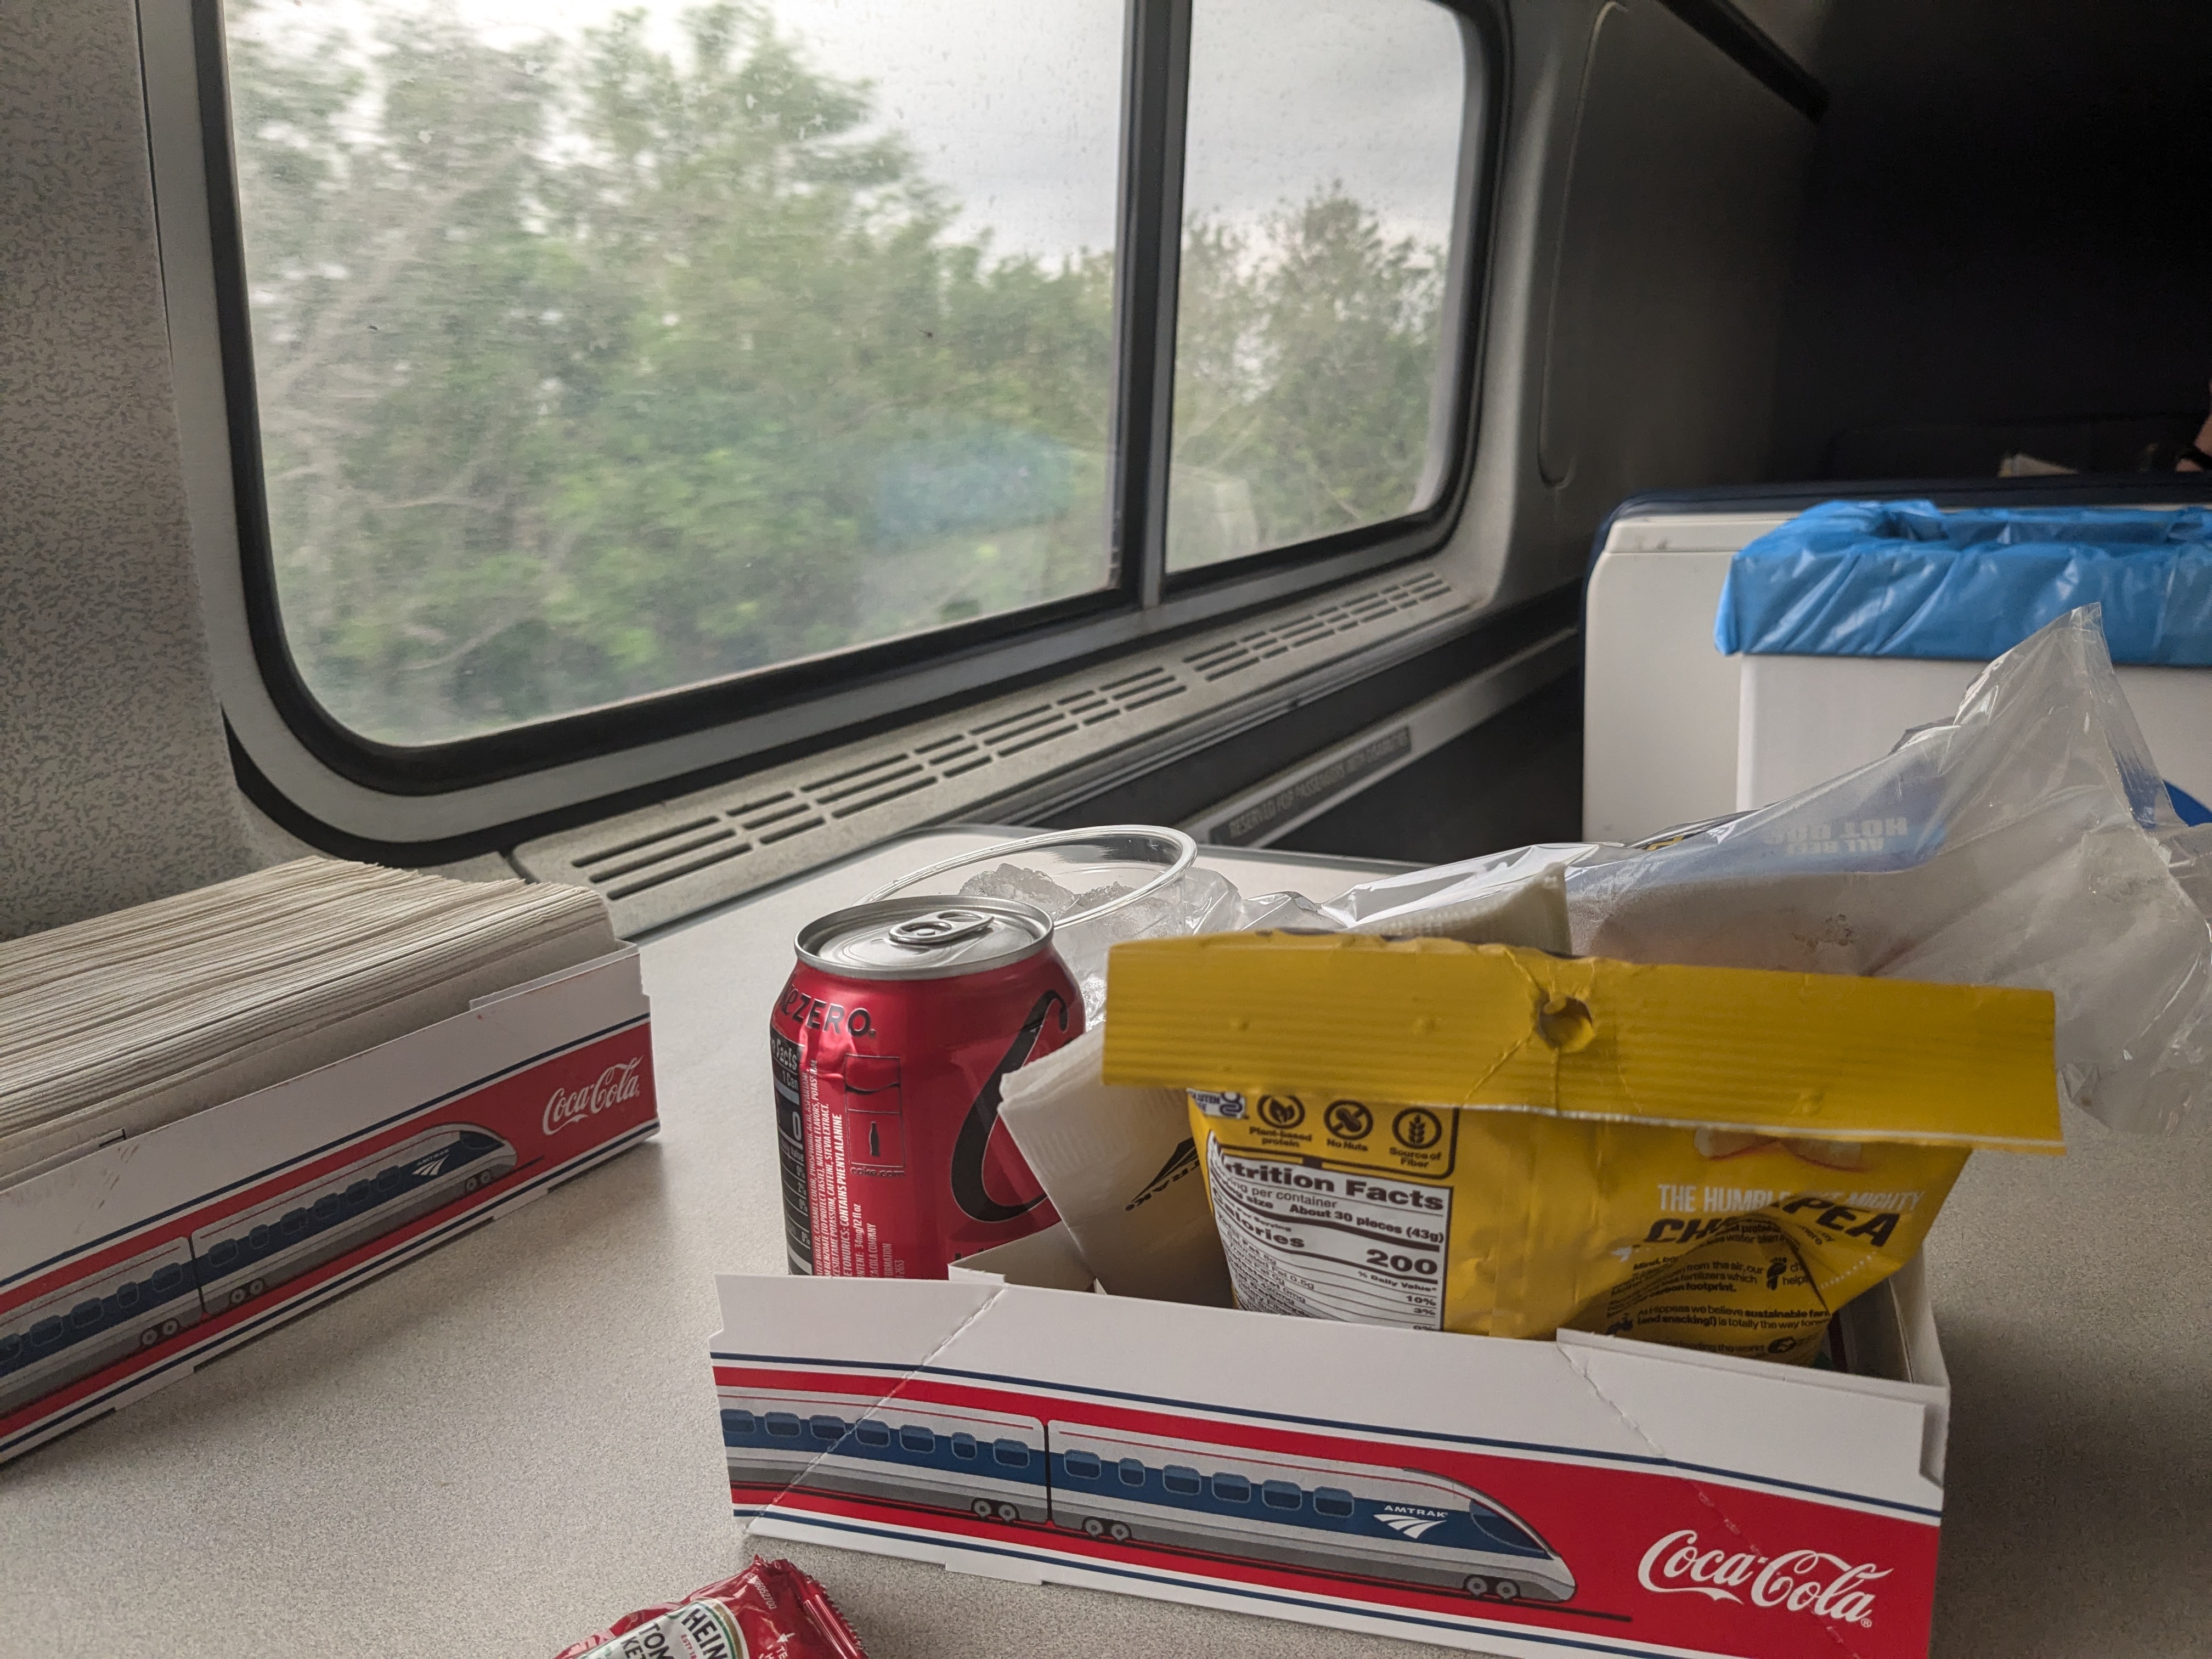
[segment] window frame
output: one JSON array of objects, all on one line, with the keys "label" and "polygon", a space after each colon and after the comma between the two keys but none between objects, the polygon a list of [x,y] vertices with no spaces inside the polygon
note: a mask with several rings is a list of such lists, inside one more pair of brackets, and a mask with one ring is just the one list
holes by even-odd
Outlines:
[{"label": "window frame", "polygon": [[1109,499],[1111,580],[1097,591],[434,744],[395,745],[350,730],[322,707],[301,675],[283,629],[269,531],[221,0],[138,0],[165,301],[168,307],[190,517],[217,682],[240,782],[249,797],[312,839],[343,848],[459,857],[843,742],[1436,552],[1458,524],[1474,471],[1483,326],[1507,88],[1508,44],[1502,0],[1426,0],[1455,16],[1468,55],[1468,74],[1431,417],[1429,507],[1375,525],[1178,573],[1165,570],[1182,149],[1193,0],[1125,0]]}]

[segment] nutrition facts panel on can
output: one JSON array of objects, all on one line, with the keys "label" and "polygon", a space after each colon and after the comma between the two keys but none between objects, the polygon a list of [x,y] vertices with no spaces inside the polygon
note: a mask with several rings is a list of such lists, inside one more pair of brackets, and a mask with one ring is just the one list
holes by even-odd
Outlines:
[{"label": "nutrition facts panel on can", "polygon": [[1208,1163],[1215,1212],[1240,1305],[1248,1310],[1430,1329],[1440,1328],[1450,1194],[1444,1187],[1313,1167],[1301,1161],[1224,1151],[1218,1141],[1210,1144]]}]

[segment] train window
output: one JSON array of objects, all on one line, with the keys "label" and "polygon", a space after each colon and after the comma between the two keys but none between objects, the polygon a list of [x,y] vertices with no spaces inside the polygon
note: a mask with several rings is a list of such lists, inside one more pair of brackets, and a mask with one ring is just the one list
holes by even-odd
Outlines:
[{"label": "train window", "polygon": [[993,1461],[998,1464],[1015,1468],[1026,1468],[1030,1461],[1030,1449],[1022,1442],[1008,1438],[999,1438],[993,1443],[992,1450]]},{"label": "train window", "polygon": [[972,1459],[977,1455],[978,1443],[972,1435],[963,1432],[958,1432],[951,1437],[951,1449],[956,1458]]},{"label": "train window", "polygon": [[720,11],[684,0],[568,9],[592,21],[524,27],[527,9],[434,8],[413,0],[313,0],[278,9],[228,0],[229,76],[270,546],[284,638],[310,692],[346,727],[383,743],[419,745],[1105,589],[1113,579],[1107,502],[1123,16],[1121,2],[786,0]]},{"label": "train window", "polygon": [[88,1300],[74,1305],[70,1315],[70,1324],[80,1329],[88,1328],[100,1322],[103,1313],[102,1304],[97,1300]]},{"label": "train window", "polygon": [[315,1221],[326,1223],[336,1217],[341,1206],[338,1194],[326,1194],[317,1198],[311,1206],[311,1212]]},{"label": "train window", "polygon": [[1352,1495],[1345,1489],[1331,1487],[1316,1488],[1313,1494],[1315,1510],[1321,1515],[1339,1517],[1351,1516],[1355,1511],[1355,1504]]},{"label": "train window", "polygon": [[1431,0],[1197,0],[1193,13],[1168,530],[1169,568],[1182,570],[1373,525],[1428,506],[1442,474],[1429,465],[1440,376],[1450,374],[1443,307],[1455,222],[1467,70],[1457,18]]},{"label": "train window", "polygon": [[1141,1486],[1146,1483],[1147,1470],[1140,1460],[1132,1457],[1120,1460],[1117,1465],[1118,1477],[1122,1485]]},{"label": "train window", "polygon": [[63,1334],[63,1323],[59,1316],[49,1316],[35,1323],[28,1332],[27,1340],[33,1348],[51,1347],[59,1341]]},{"label": "train window", "polygon": [[398,1169],[387,1169],[377,1174],[373,1183],[375,1189],[380,1194],[387,1194],[395,1190],[400,1183],[401,1176]]},{"label": "train window", "polygon": [[210,1249],[209,1259],[211,1265],[217,1267],[226,1267],[235,1259],[239,1253],[239,1246],[235,1240],[226,1239],[216,1242]]},{"label": "train window", "polygon": [[753,1413],[749,1411],[739,1409],[726,1409],[721,1413],[721,1421],[726,1435],[750,1436],[756,1431],[757,1421]]},{"label": "train window", "polygon": [[1302,1505],[1304,1496],[1303,1490],[1294,1483],[1278,1480],[1267,1480],[1261,1484],[1261,1502],[1267,1507],[1284,1510],[1297,1510]]},{"label": "train window", "polygon": [[371,1201],[372,1189],[369,1181],[363,1179],[352,1183],[346,1188],[343,1195],[344,1204],[349,1207],[358,1208]]},{"label": "train window", "polygon": [[885,1448],[890,1446],[892,1436],[890,1427],[882,1422],[870,1419],[863,1419],[855,1425],[854,1435],[860,1444],[875,1448]]},{"label": "train window", "polygon": [[1540,1543],[1526,1531],[1503,1516],[1479,1506],[1472,1506],[1469,1516],[1476,1528],[1493,1541],[1507,1550],[1517,1553],[1541,1554],[1547,1553]]},{"label": "train window", "polygon": [[127,1311],[138,1306],[143,1293],[142,1286],[134,1281],[126,1283],[118,1287],[112,1296],[118,1309]]},{"label": "train window", "polygon": [[1088,1480],[1099,1479],[1103,1472],[1101,1460],[1094,1454],[1085,1451],[1071,1450],[1065,1454],[1063,1460],[1064,1469],[1070,1478]]},{"label": "train window", "polygon": [[1165,1467],[1162,1472],[1163,1486],[1168,1492],[1187,1496],[1196,1495],[1201,1491],[1201,1480],[1197,1470],[1189,1467],[1172,1464]]},{"label": "train window", "polygon": [[1250,1500],[1250,1483],[1243,1476],[1217,1472],[1211,1479],[1212,1495],[1218,1500],[1240,1504]]},{"label": "train window", "polygon": [[270,1247],[271,1241],[270,1229],[266,1224],[258,1224],[251,1230],[246,1238],[245,1246],[250,1252],[259,1253],[264,1251]]},{"label": "train window", "polygon": [[899,1429],[899,1443],[903,1450],[919,1454],[928,1454],[934,1450],[935,1437],[932,1430],[923,1426],[908,1425]]},{"label": "train window", "polygon": [[174,1291],[183,1279],[184,1273],[181,1267],[173,1263],[156,1269],[149,1281],[156,1292],[166,1295]]},{"label": "train window", "polygon": [[769,1413],[764,1415],[763,1421],[769,1433],[773,1437],[796,1437],[800,1432],[800,1421],[795,1414],[787,1413]]},{"label": "train window", "polygon": [[[940,675],[957,653],[970,688],[1047,662],[1039,642],[1080,629],[1086,653],[1157,636],[1159,606],[1198,621],[1224,610],[1180,577],[1271,550],[1312,555],[1244,571],[1258,604],[1441,544],[1468,389],[1452,315],[1474,315],[1469,112],[1494,69],[1474,22],[1439,0],[1214,0],[1134,9],[1122,0],[775,0],[728,8],[680,0],[533,8],[477,0],[206,0],[222,15],[227,143],[216,258],[231,432],[246,615],[271,708],[331,769],[394,797],[458,791],[664,738],[788,711],[865,680],[871,690],[797,717],[828,730],[899,708],[898,678]],[[1158,142],[1188,64],[1179,154]],[[748,727],[725,745],[736,760],[767,740]]]},{"label": "train window", "polygon": [[304,1209],[295,1209],[286,1212],[280,1219],[277,1227],[280,1235],[286,1238],[295,1238],[304,1232],[308,1219],[307,1213]]},{"label": "train window", "polygon": [[823,1414],[811,1417],[808,1425],[810,1433],[815,1439],[833,1443],[842,1438],[847,1428],[843,1419],[832,1415]]}]

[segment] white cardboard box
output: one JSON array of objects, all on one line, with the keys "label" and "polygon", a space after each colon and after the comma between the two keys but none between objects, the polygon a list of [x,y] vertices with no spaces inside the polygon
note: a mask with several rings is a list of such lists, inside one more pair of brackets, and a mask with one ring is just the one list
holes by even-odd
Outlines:
[{"label": "white cardboard box", "polygon": [[[718,1280],[724,1327],[711,1349],[735,1513],[757,1533],[915,1559],[1000,1578],[1079,1585],[1534,1659],[1585,1654],[1898,1659],[1926,1653],[1934,1589],[1948,1391],[1917,1261],[1844,1312],[1853,1375],[1800,1370],[1573,1333],[1546,1343],[1365,1327],[1091,1294],[1030,1283],[722,1276]],[[1010,1279],[1066,1277],[994,1252]]]},{"label": "white cardboard box", "polygon": [[95,1149],[0,1191],[0,1462],[189,1372],[199,1363],[514,1206],[649,1135],[657,1128],[648,1015],[635,950],[628,948],[477,1000],[466,1011],[277,1085]]},{"label": "white cardboard box", "polygon": [[[1741,656],[1735,806],[1745,811],[1791,796],[1890,753],[1907,728],[1952,719],[1968,687],[1986,663],[1885,657]],[[2164,779],[2212,806],[2212,670],[2120,664],[2115,672]]]}]

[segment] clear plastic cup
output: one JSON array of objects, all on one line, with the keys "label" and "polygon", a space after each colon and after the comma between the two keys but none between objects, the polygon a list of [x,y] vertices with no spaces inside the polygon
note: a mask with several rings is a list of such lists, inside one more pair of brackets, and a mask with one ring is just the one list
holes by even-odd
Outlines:
[{"label": "clear plastic cup", "polygon": [[1226,878],[1195,866],[1196,844],[1181,830],[1159,826],[1115,825],[1055,832],[996,845],[941,861],[896,879],[869,896],[871,900],[911,894],[1013,899],[1036,905],[1054,921],[1054,945],[1083,992],[1087,1020],[1095,1023],[1103,1013],[1105,958],[1112,945],[1123,939],[1217,931],[1238,926],[1242,898]]}]

